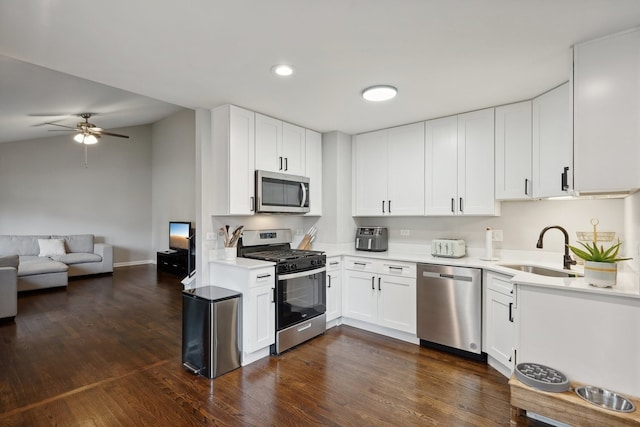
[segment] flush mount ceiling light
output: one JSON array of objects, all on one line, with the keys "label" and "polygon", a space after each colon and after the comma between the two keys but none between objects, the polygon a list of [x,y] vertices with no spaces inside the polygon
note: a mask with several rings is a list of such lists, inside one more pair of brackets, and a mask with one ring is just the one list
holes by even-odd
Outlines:
[{"label": "flush mount ceiling light", "polygon": [[377,86],[372,86],[362,91],[362,96],[365,100],[370,101],[377,102],[389,100],[395,97],[397,93],[397,89],[395,87],[388,85],[375,85]]},{"label": "flush mount ceiling light", "polygon": [[278,76],[282,77],[286,77],[290,76],[294,73],[294,69],[292,66],[284,64],[277,64],[279,65],[274,65],[271,69],[272,73]]}]

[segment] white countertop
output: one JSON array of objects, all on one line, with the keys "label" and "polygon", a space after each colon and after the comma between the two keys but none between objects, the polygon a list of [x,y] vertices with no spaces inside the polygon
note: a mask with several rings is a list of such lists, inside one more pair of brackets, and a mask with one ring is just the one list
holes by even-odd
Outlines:
[{"label": "white countertop", "polygon": [[[501,266],[511,264],[524,264],[538,266],[563,271],[561,262],[563,254],[554,254],[526,251],[503,251],[499,254],[500,258],[494,261],[483,260],[478,254],[483,252],[468,248],[469,255],[461,258],[453,258],[433,257],[423,248],[404,248],[380,252],[358,251],[352,248],[347,248],[335,245],[317,245],[313,249],[325,251],[327,257],[336,256],[348,256],[381,260],[448,265],[478,268],[512,276],[512,282],[519,285],[560,289],[619,297],[640,299],[640,274],[625,268],[625,264],[620,262],[616,286],[609,288],[601,288],[590,285],[581,277],[573,278],[551,277],[523,272]],[[241,268],[253,269],[274,265],[276,263],[239,257],[233,260],[225,260],[218,251],[212,250],[209,258],[209,262],[231,265]],[[581,265],[572,266],[572,270],[582,275],[583,269]]]},{"label": "white countertop", "polygon": [[[356,251],[355,249],[348,249],[326,246],[328,247],[314,247],[314,249],[325,250],[327,256],[349,256],[382,260],[389,260],[459,266],[485,269],[501,274],[512,275],[512,282],[520,285],[553,288],[621,297],[640,298],[640,274],[626,269],[624,263],[620,263],[616,286],[609,288],[601,288],[590,285],[581,277],[573,278],[551,277],[523,272],[501,266],[511,264],[524,264],[538,266],[563,271],[561,260],[562,254],[537,253],[528,251],[504,251],[500,259],[493,261],[484,260],[473,251],[467,256],[460,258],[452,258],[434,257],[425,250],[420,252],[391,250],[383,252]],[[571,270],[583,274],[583,267],[579,265],[574,265]]]}]

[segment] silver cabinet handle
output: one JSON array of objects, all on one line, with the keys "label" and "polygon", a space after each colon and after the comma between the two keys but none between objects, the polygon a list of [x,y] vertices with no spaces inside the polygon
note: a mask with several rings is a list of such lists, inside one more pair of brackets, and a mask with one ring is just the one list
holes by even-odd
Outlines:
[{"label": "silver cabinet handle", "polygon": [[391,214],[391,200],[388,200],[388,213]]},{"label": "silver cabinet handle", "polygon": [[464,211],[463,206],[463,199],[461,196],[459,199],[459,207],[461,214]]},{"label": "silver cabinet handle", "polygon": [[283,168],[283,157],[280,156],[279,159],[279,170],[282,170]]},{"label": "silver cabinet handle", "polygon": [[375,278],[376,277],[372,276],[371,281],[372,286],[372,290],[375,290],[375,283],[374,285]]},{"label": "silver cabinet handle", "polygon": [[288,171],[288,158],[284,158],[285,164],[285,169],[283,170]]},{"label": "silver cabinet handle", "polygon": [[331,288],[331,275],[329,274],[327,275],[328,281],[328,288]]},{"label": "silver cabinet handle", "polygon": [[528,195],[528,180],[529,182],[528,178],[525,178],[525,189],[524,194],[527,195]]},{"label": "silver cabinet handle", "polygon": [[382,204],[382,212],[384,215],[385,211],[385,202],[383,199]]},{"label": "silver cabinet handle", "polygon": [[381,291],[381,279],[379,276],[378,281],[378,290]]},{"label": "silver cabinet handle", "polygon": [[455,199],[453,198],[451,198],[451,212],[454,213],[455,213]]}]

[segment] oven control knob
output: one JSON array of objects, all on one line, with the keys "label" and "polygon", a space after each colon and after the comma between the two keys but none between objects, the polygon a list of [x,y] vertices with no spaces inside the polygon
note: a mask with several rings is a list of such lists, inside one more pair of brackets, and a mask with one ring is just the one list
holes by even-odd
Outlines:
[{"label": "oven control knob", "polygon": [[297,269],[297,265],[294,263],[293,263],[289,265],[289,270],[291,271]]}]

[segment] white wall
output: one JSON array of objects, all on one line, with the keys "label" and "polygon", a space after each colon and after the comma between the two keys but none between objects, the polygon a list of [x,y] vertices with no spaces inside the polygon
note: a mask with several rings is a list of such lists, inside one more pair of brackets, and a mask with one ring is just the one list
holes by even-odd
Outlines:
[{"label": "white wall", "polygon": [[98,240],[114,245],[114,262],[119,263],[153,259],[151,248],[151,126],[137,126],[113,130],[118,133],[129,135],[130,139],[103,137],[96,145],[88,147],[88,165],[84,166],[84,147],[73,140],[70,134],[57,134],[53,137],[0,144],[0,234],[69,234],[88,233],[95,234]]},{"label": "white wall", "polygon": [[168,225],[170,221],[191,221],[193,226],[197,228],[196,204],[195,131],[195,110],[183,110],[151,125],[152,151],[151,155],[152,173],[152,195],[151,214],[152,232],[151,243],[153,252],[168,249]]},{"label": "white wall", "polygon": [[627,261],[627,264],[636,271],[640,271],[640,192],[639,192],[625,198],[625,234],[624,239],[625,255],[628,257],[633,257],[633,260]]},{"label": "white wall", "polygon": [[[404,244],[427,245],[433,238],[463,238],[469,248],[483,248],[486,227],[503,230],[504,240],[493,244],[496,249],[523,250],[537,251],[536,244],[540,233],[543,228],[550,225],[559,225],[567,229],[572,245],[577,241],[576,231],[592,231],[591,219],[596,217],[599,221],[598,231],[614,231],[621,240],[625,239],[624,209],[624,199],[612,199],[592,200],[578,199],[572,200],[517,201],[502,202],[502,215],[497,217],[411,217],[357,218],[358,226],[385,226],[389,228],[389,244]],[[545,234],[543,251],[552,252],[563,252],[564,240],[562,233],[557,230],[551,230]],[[400,229],[409,230],[411,236],[400,236]]]}]

